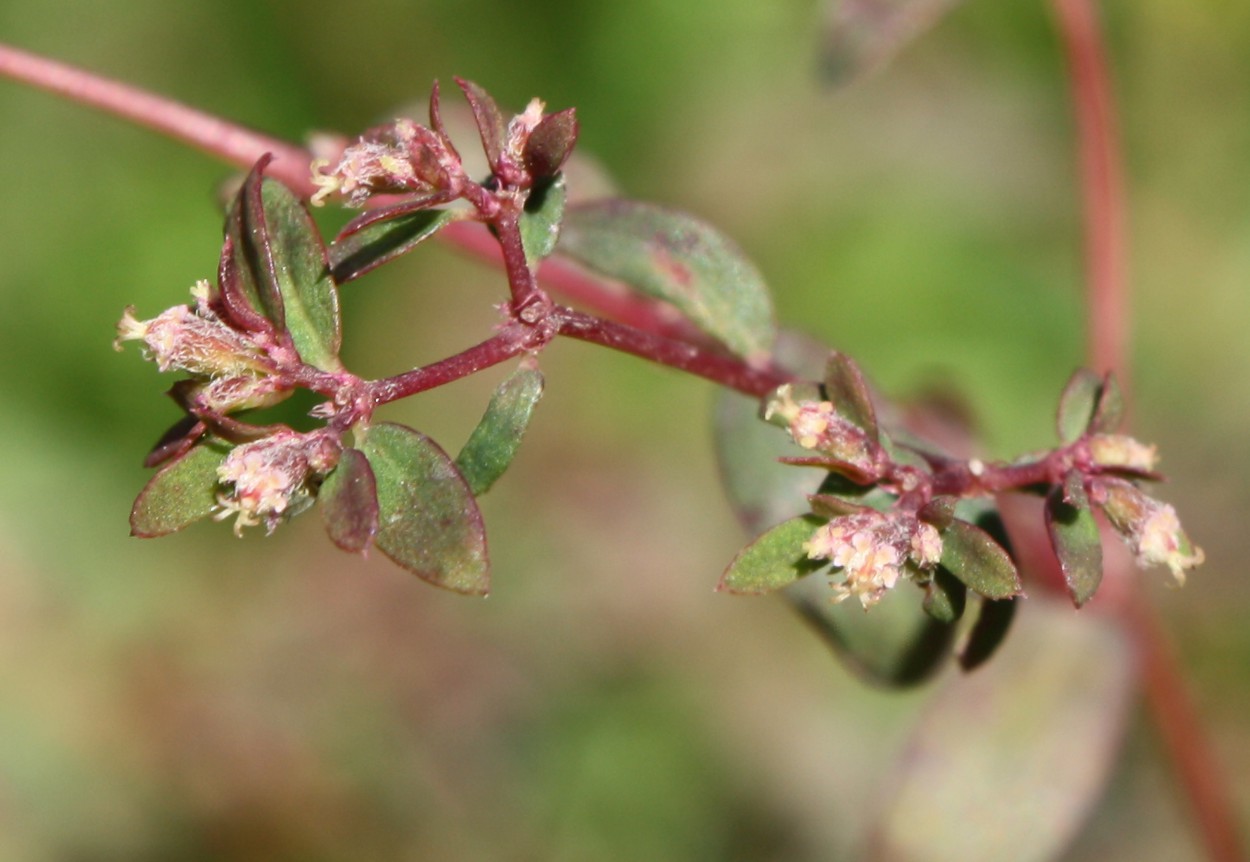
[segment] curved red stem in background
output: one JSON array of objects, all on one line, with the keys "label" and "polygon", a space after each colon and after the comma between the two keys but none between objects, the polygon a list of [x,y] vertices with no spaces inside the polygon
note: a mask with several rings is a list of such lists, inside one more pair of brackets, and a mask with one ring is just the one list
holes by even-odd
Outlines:
[{"label": "curved red stem in background", "polygon": [[[1114,107],[1100,23],[1092,0],[1051,0],[1068,60],[1070,83],[1075,110],[1084,211],[1088,322],[1087,362],[1099,371],[1113,371],[1124,390],[1128,391],[1129,296],[1124,185]],[[1139,657],[1147,707],[1190,809],[1208,857],[1214,862],[1240,862],[1245,859],[1229,789],[1217,763],[1158,612],[1133,583],[1123,593],[1121,614],[1133,637]],[[1126,580],[1129,572],[1111,570],[1104,575]]]}]

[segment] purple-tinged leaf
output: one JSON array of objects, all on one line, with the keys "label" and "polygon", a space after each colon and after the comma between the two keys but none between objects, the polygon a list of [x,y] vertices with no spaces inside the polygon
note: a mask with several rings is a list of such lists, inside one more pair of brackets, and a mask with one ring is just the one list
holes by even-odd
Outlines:
[{"label": "purple-tinged leaf", "polygon": [[489,591],[489,567],[484,524],[473,496],[450,458],[433,440],[410,428],[392,423],[377,423],[367,430],[360,445],[375,476],[380,520],[374,544],[396,563],[432,584],[467,594],[484,595]]},{"label": "purple-tinged leaf", "polygon": [[237,329],[250,332],[272,332],[275,326],[260,310],[262,306],[259,299],[252,265],[246,258],[247,243],[242,234],[241,209],[237,200],[228,217],[227,228],[218,268],[218,290],[215,296],[215,305],[220,307],[220,314],[225,322]]},{"label": "purple-tinged leaf", "polygon": [[1045,519],[1051,543],[1058,559],[1068,593],[1078,608],[1093,596],[1102,578],[1103,566],[1100,532],[1083,486],[1083,476],[1073,469],[1067,476],[1063,485],[1052,490],[1045,503]]},{"label": "purple-tinged leaf", "polygon": [[267,286],[261,297],[275,290],[280,296],[286,328],[301,359],[306,363],[324,371],[336,371],[342,368],[338,355],[341,344],[338,292],[330,273],[325,247],[316,226],[302,203],[286,186],[275,180],[265,179],[260,186],[259,211],[252,207],[251,217],[258,220],[253,223],[252,237],[258,241],[264,266],[263,277]]},{"label": "purple-tinged leaf", "polygon": [[494,100],[485,89],[471,81],[457,77],[455,81],[464,93],[474,115],[485,153],[492,170],[498,169],[507,138],[507,125],[503,115]]},{"label": "purple-tinged leaf", "polygon": [[218,469],[225,459],[229,449],[214,441],[199,444],[167,463],[149,481],[137,497],[130,515],[131,534],[143,538],[159,537],[175,532],[212,514],[217,507]]},{"label": "purple-tinged leaf", "polygon": [[1015,617],[1020,601],[1017,597],[1003,600],[982,599],[977,617],[959,653],[958,658],[961,669],[965,672],[971,672],[989,660],[1003,643]]},{"label": "purple-tinged leaf", "polygon": [[776,335],[770,294],[758,270],[727,237],[703,222],[685,214],[649,204],[618,199],[591,202],[571,207],[566,211],[558,250],[595,272],[619,280],[646,295],[669,302],[694,323],[738,355],[753,360],[768,357]]},{"label": "purple-tinged leaf", "polygon": [[440,138],[450,154],[458,161],[460,157],[456,149],[444,123],[441,110],[439,81],[435,80],[432,87],[429,102],[429,115],[430,127]]},{"label": "purple-tinged leaf", "polygon": [[1033,601],[1025,608],[1011,642],[1003,648],[994,663],[973,675],[954,677],[929,706],[895,765],[894,775],[879,798],[888,800],[872,829],[864,859],[876,862],[1044,862],[1058,858],[1100,798],[1122,741],[1132,699],[1133,655],[1128,637],[1115,618],[1075,614],[1055,602]]},{"label": "purple-tinged leaf", "polygon": [[985,531],[965,521],[956,519],[940,532],[943,543],[941,565],[973,591],[990,599],[1002,599],[1019,595],[1022,590],[1018,572],[1008,553]]},{"label": "purple-tinged leaf", "polygon": [[966,604],[966,586],[943,568],[938,566],[929,583],[924,586],[925,591],[922,607],[925,613],[940,623],[952,624],[961,618]]},{"label": "purple-tinged leaf", "polygon": [[532,269],[553,252],[559,239],[566,201],[566,185],[562,175],[538,184],[531,190],[520,218],[519,227],[528,265]]},{"label": "purple-tinged leaf", "polygon": [[573,107],[545,117],[533,128],[521,155],[526,168],[535,181],[553,177],[558,173],[573,150],[580,129]]},{"label": "purple-tinged leaf", "polygon": [[1108,372],[1103,380],[1093,417],[1090,424],[1090,432],[1095,433],[1114,433],[1119,427],[1122,421],[1124,408],[1123,395],[1113,374]]},{"label": "purple-tinged leaf", "polygon": [[478,496],[488,491],[507,469],[513,460],[544,388],[544,378],[540,371],[531,365],[523,364],[516,372],[501,384],[492,397],[482,418],[457,456],[455,463],[473,495]]},{"label": "purple-tinged leaf", "polygon": [[1060,440],[1065,445],[1071,444],[1086,434],[1089,430],[1095,414],[1103,387],[1103,378],[1089,369],[1081,368],[1074,373],[1065,386],[1061,396],[1057,416],[1057,428]]},{"label": "purple-tinged leaf", "polygon": [[864,431],[872,442],[878,442],[878,427],[875,412],[866,382],[858,365],[846,354],[834,350],[828,359],[824,379],[827,396],[839,414]]},{"label": "purple-tinged leaf", "polygon": [[921,34],[957,4],[960,0],[831,0],[827,0],[829,15],[822,60],[825,75],[832,84],[845,84],[886,64],[910,41]]},{"label": "purple-tinged leaf", "polygon": [[379,526],[379,507],[375,477],[366,456],[358,449],[346,448],[341,454],[339,463],[322,484],[318,494],[323,519],[328,535],[335,545],[347,552],[363,553],[371,546]]},{"label": "purple-tinged leaf", "polygon": [[450,210],[429,209],[422,203],[407,202],[388,208],[367,213],[349,223],[329,247],[330,266],[336,281],[341,284],[353,280],[410,251],[455,219],[455,214]]},{"label": "purple-tinged leaf", "polygon": [[723,574],[717,589],[738,594],[764,594],[773,592],[826,565],[825,561],[810,560],[802,547],[824,520],[810,516],[800,516],[786,521],[772,528],[741,550]]}]

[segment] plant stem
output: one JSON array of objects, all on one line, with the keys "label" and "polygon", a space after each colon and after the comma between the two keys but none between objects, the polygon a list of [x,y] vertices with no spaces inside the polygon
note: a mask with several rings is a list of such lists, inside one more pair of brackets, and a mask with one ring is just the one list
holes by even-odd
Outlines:
[{"label": "plant stem", "polygon": [[1080,183],[1083,194],[1086,267],[1088,296],[1087,361],[1099,372],[1113,371],[1123,386],[1127,387],[1128,373],[1127,349],[1129,322],[1124,190],[1114,107],[1100,25],[1091,0],[1052,0],[1061,37],[1068,57],[1069,77],[1076,118],[1080,168]]},{"label": "plant stem", "polygon": [[555,316],[559,323],[559,334],[618,350],[705,378],[753,397],[763,397],[783,383],[791,381],[793,376],[774,368],[755,368],[732,356],[710,351],[691,343],[675,340],[606,320],[566,307],[557,307]]},{"label": "plant stem", "polygon": [[266,152],[274,153],[274,161],[267,172],[306,196],[312,193],[308,154],[301,148],[194,109],[168,98],[0,43],[0,74],[135,123],[247,170]]},{"label": "plant stem", "polygon": [[[1068,59],[1071,91],[1075,106],[1084,202],[1088,317],[1088,361],[1099,371],[1113,370],[1122,387],[1129,389],[1128,339],[1129,297],[1123,173],[1119,154],[1114,107],[1100,25],[1092,0],[1051,0]],[[1237,862],[1244,859],[1229,791],[1217,764],[1156,610],[1136,587],[1123,590],[1122,615],[1139,650],[1147,705],[1184,796],[1188,799],[1201,840],[1212,862]],[[1111,570],[1105,576],[1125,580],[1126,572]]]},{"label": "plant stem", "polygon": [[531,328],[515,323],[508,323],[494,336],[462,352],[434,363],[391,377],[369,383],[373,404],[377,406],[397,400],[449,383],[505,361],[527,351],[541,347],[543,339],[535,338]]}]

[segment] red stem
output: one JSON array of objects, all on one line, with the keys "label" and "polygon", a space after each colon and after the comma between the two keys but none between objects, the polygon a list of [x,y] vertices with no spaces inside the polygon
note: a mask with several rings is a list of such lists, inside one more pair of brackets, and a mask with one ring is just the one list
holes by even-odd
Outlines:
[{"label": "red stem", "polygon": [[1083,195],[1088,301],[1087,361],[1099,372],[1113,371],[1124,388],[1128,385],[1128,358],[1129,298],[1124,187],[1113,98],[1098,17],[1090,0],[1052,0],[1067,56],[1078,138],[1081,186]]},{"label": "red stem", "polygon": [[505,361],[527,351],[541,346],[543,339],[534,337],[533,330],[511,322],[493,337],[453,356],[393,377],[375,381],[370,384],[373,404],[377,406],[449,383]]},{"label": "red stem", "polygon": [[558,321],[560,334],[625,352],[694,374],[754,397],[763,397],[780,385],[793,379],[792,375],[772,368],[756,369],[733,357],[709,351],[691,343],[670,339],[564,307],[558,307],[555,316]]},{"label": "red stem", "polygon": [[[1112,95],[1099,21],[1091,0],[1051,0],[1068,59],[1072,95],[1075,106],[1084,202],[1088,316],[1088,361],[1099,371],[1113,370],[1122,387],[1128,389],[1128,341],[1129,299],[1124,188]],[[1158,614],[1137,589],[1125,589],[1121,612],[1142,656],[1142,677],[1147,705],[1182,791],[1189,804],[1208,857],[1215,862],[1238,862],[1244,858],[1230,794],[1217,763]],[[1126,573],[1110,571],[1105,574],[1125,581]]]}]

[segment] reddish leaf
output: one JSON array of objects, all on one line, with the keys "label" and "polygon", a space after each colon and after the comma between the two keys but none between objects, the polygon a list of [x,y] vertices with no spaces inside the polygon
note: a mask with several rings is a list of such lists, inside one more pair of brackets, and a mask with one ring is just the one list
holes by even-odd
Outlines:
[{"label": "reddish leaf", "polygon": [[318,494],[323,520],[330,538],[338,547],[349,552],[364,553],[372,543],[379,527],[379,507],[375,477],[367,459],[360,450],[348,448],[341,453],[339,464],[323,483]]}]

